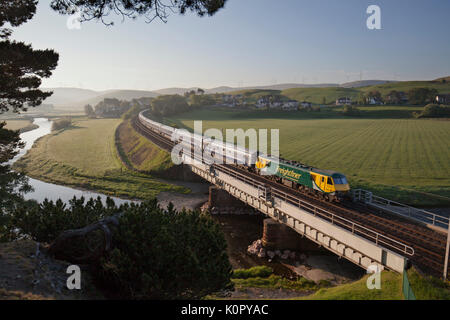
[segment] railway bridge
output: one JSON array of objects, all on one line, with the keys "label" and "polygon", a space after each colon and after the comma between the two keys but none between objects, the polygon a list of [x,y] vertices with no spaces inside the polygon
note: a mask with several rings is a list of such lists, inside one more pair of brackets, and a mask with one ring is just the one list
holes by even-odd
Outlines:
[{"label": "railway bridge", "polygon": [[[355,197],[356,202],[350,205],[332,204],[307,196],[287,187],[237,167],[228,165],[207,164],[200,160],[192,158],[188,155],[183,155],[183,162],[191,168],[192,172],[214,185],[226,191],[231,195],[275,220],[290,227],[301,235],[339,256],[346,259],[363,268],[375,265],[380,270],[387,269],[402,273],[411,262],[425,271],[440,277],[444,268],[448,269],[448,258],[445,254],[449,244],[446,234],[436,230],[448,228],[449,218],[433,215],[431,224],[437,229],[428,228],[420,219],[407,219],[400,215],[392,215],[395,211],[390,212],[377,203],[377,207],[367,206],[372,199],[372,194],[358,190]],[[175,143],[143,125],[137,117],[132,122],[135,129],[163,149],[171,151]]]}]

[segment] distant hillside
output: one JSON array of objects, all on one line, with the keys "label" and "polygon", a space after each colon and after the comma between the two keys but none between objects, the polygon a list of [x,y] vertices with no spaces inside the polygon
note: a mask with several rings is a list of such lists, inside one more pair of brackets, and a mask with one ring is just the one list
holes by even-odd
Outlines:
[{"label": "distant hillside", "polygon": [[340,85],[340,87],[347,88],[356,88],[369,86],[385,84],[386,83],[394,83],[397,81],[378,80],[363,80],[361,81],[357,81],[345,83]]},{"label": "distant hillside", "polygon": [[291,99],[299,101],[306,101],[311,102],[317,104],[322,104],[325,97],[325,103],[328,104],[333,102],[337,99],[343,97],[349,97],[352,99],[358,98],[360,92],[358,89],[337,87],[332,87],[328,88],[296,88],[284,90],[280,93],[283,95]]},{"label": "distant hillside", "polygon": [[[194,90],[195,92],[198,88],[199,87],[185,88],[181,88],[173,87],[175,88],[171,88],[161,89],[153,91],[155,93],[161,95],[172,95],[176,94],[180,95],[184,95],[185,92],[188,92]],[[209,93],[208,91],[207,93]]]},{"label": "distant hillside", "polygon": [[112,90],[100,92],[89,90],[74,88],[43,88],[44,91],[53,91],[53,95],[44,101],[45,104],[51,104],[55,106],[55,108],[61,109],[80,110],[87,104],[94,105],[106,98],[116,98],[120,100],[131,100],[135,98],[150,97],[155,97],[160,94],[151,91],[129,90]]},{"label": "distant hillside", "polygon": [[448,76],[446,77],[439,78],[435,80],[433,81],[444,82],[450,82],[450,76]]},{"label": "distant hillside", "polygon": [[91,90],[76,88],[42,88],[43,91],[53,91],[53,95],[44,101],[45,104],[51,104],[55,106],[65,105],[69,105],[76,102],[81,100],[85,100],[93,98],[101,93]]}]

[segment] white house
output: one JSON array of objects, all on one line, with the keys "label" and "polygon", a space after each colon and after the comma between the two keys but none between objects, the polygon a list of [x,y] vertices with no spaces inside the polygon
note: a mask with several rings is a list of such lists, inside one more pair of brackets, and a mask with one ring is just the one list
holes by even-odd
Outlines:
[{"label": "white house", "polygon": [[301,106],[304,108],[310,108],[312,107],[312,103],[304,101],[302,103],[301,101]]},{"label": "white house", "polygon": [[336,105],[351,105],[352,101],[351,98],[346,97],[344,98],[340,98],[336,100]]},{"label": "white house", "polygon": [[300,105],[298,101],[292,100],[290,100],[283,103],[282,108],[285,111],[294,111],[298,110],[299,106]]}]

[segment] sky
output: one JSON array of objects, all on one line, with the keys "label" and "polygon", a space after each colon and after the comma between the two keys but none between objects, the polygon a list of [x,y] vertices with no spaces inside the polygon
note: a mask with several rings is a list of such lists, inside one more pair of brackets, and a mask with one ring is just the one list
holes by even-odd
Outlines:
[{"label": "sky", "polygon": [[[450,1],[436,0],[264,0],[228,0],[225,7],[213,16],[201,18],[193,14],[180,15],[172,14],[166,24],[156,20],[149,24],[144,19],[117,21],[112,27],[93,21],[83,23],[80,29],[68,29],[67,24],[68,16],[60,15],[50,9],[48,0],[40,0],[36,15],[32,20],[14,30],[13,39],[31,43],[35,49],[54,48],[60,55],[59,64],[52,77],[43,81],[43,87],[74,87],[96,90],[121,89],[150,90],[172,87],[197,87],[208,88],[223,86],[241,87],[287,83],[341,83],[363,79],[402,80],[429,80],[450,75],[450,43],[448,33],[450,29]],[[369,5],[378,5],[381,10],[381,30],[368,30],[366,22],[370,15],[365,12]]]}]

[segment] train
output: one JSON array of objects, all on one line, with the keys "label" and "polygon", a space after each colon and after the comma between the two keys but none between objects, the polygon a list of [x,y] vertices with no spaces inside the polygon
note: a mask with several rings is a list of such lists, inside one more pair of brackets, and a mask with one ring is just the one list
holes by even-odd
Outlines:
[{"label": "train", "polygon": [[142,111],[139,115],[139,121],[149,129],[164,137],[177,143],[183,145],[183,149],[192,151],[196,149],[201,152],[203,162],[210,164],[216,163],[220,159],[220,163],[236,165],[263,176],[304,193],[309,194],[328,201],[341,201],[349,197],[350,190],[350,186],[344,174],[335,171],[315,168],[310,166],[293,161],[271,156],[226,142],[219,141],[212,138],[190,133],[185,130],[174,128],[157,122],[147,118],[144,114],[147,111]]}]

